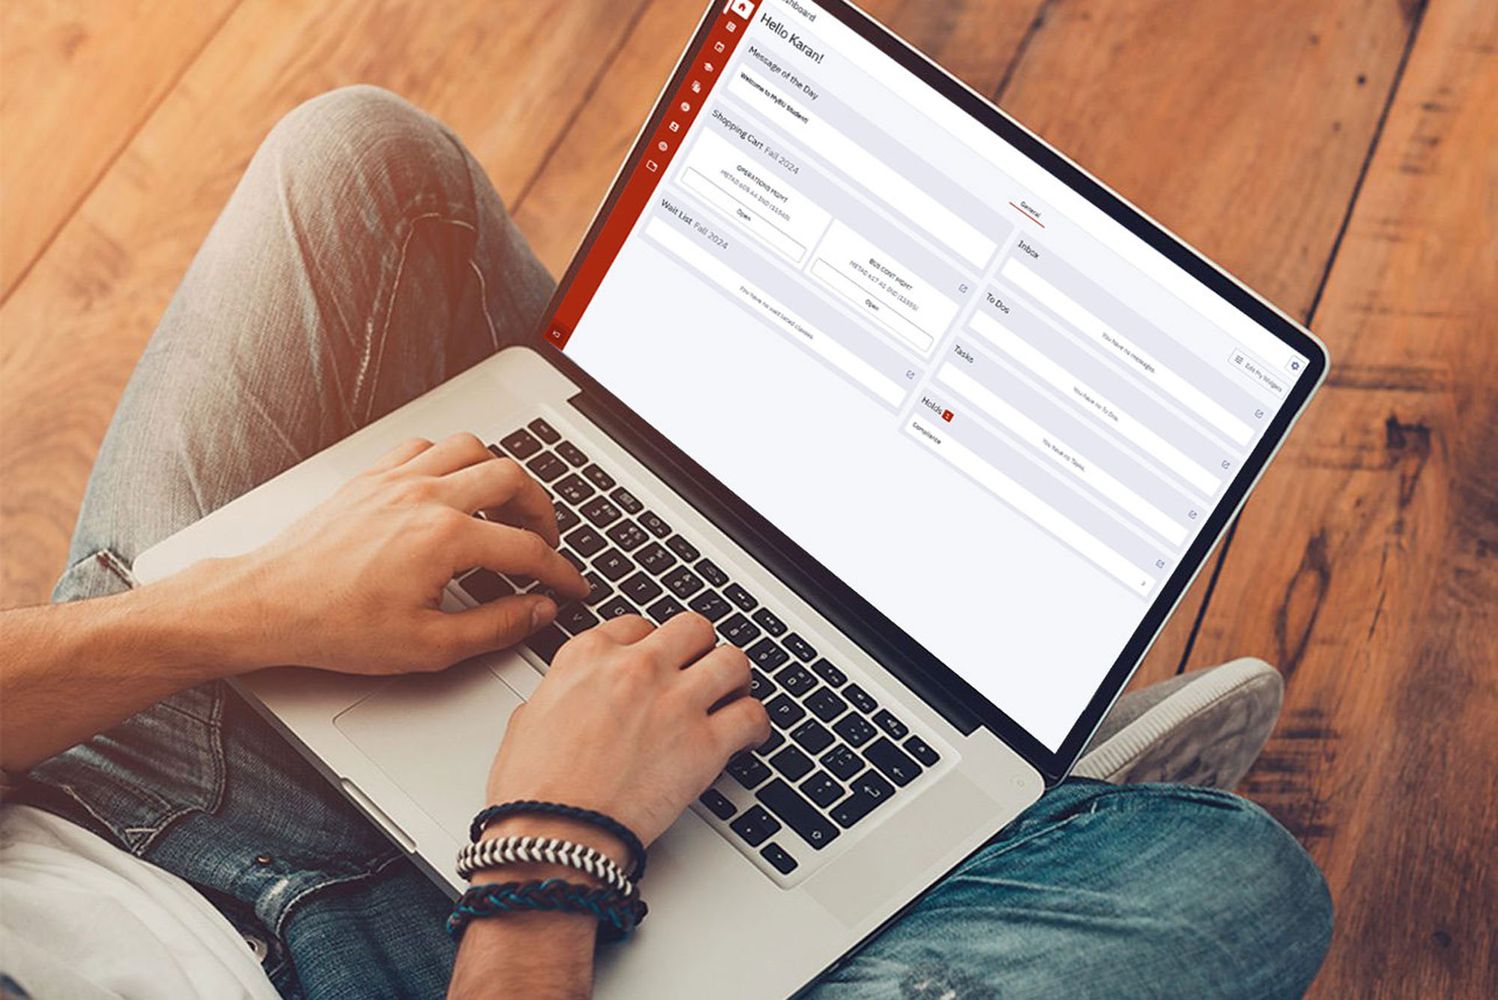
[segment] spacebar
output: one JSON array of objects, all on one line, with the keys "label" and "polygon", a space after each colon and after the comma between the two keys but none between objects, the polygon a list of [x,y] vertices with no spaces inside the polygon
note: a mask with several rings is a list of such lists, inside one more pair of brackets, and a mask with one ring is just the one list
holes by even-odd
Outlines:
[{"label": "spacebar", "polygon": [[803,797],[783,780],[778,778],[756,791],[758,800],[797,833],[803,840],[815,849],[820,850],[838,836],[840,831],[825,818]]}]

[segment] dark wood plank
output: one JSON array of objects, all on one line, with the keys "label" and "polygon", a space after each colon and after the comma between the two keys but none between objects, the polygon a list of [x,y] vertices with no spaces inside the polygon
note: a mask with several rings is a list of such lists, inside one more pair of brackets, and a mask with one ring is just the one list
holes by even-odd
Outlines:
[{"label": "dark wood plank", "polygon": [[1334,944],[1315,997],[1486,997],[1496,995],[1492,847],[1498,787],[1498,398],[1492,387],[1498,364],[1498,280],[1498,8],[1484,0],[1439,0],[1428,11],[1313,323],[1333,350],[1332,380],[1280,460],[1281,469],[1244,514],[1195,654],[1204,662],[1264,643],[1290,679],[1285,722],[1244,787],[1307,843],[1327,874],[1340,915]]},{"label": "dark wood plank", "polygon": [[[134,138],[0,310],[0,468],[3,559],[0,563],[0,605],[44,600],[59,570],[88,470],[124,381],[182,273],[261,138],[279,116],[306,98],[341,84],[363,82],[386,85],[441,116],[463,136],[503,192],[518,192],[535,172],[646,0],[574,0],[541,4],[526,0],[461,0],[435,10],[421,0],[244,1]],[[131,35],[131,43],[148,51],[157,41],[153,36]]]}]

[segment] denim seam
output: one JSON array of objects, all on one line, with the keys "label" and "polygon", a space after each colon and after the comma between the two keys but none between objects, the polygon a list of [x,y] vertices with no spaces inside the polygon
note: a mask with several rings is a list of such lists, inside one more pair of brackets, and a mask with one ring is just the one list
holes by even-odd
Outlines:
[{"label": "denim seam", "polygon": [[[384,317],[377,343],[375,339],[367,339],[353,390],[354,399],[358,399],[366,384],[372,387],[378,382],[385,346],[409,251],[409,245],[417,229],[417,223],[434,220],[463,228],[477,235],[477,229],[472,223],[438,212],[425,212],[405,219],[406,232],[402,242],[395,275],[385,304]],[[364,407],[363,424],[370,423],[375,400],[372,388]]]},{"label": "denim seam", "polygon": [[275,937],[284,942],[284,930],[297,905],[309,896],[322,890],[338,886],[355,884],[375,877],[381,874],[392,865],[404,859],[404,854],[392,854],[382,862],[366,870],[348,875],[329,878],[308,886],[289,898],[283,905],[272,930]]}]

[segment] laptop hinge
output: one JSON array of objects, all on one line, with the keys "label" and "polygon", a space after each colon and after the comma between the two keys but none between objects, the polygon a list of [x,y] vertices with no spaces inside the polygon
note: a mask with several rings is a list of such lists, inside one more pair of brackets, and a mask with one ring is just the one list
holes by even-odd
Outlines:
[{"label": "laptop hinge", "polygon": [[950,692],[921,671],[910,667],[894,646],[860,615],[845,606],[807,574],[806,565],[812,561],[804,552],[795,557],[779,548],[703,484],[700,477],[682,468],[615,411],[584,390],[569,398],[569,403],[651,471],[829,621],[833,625],[889,671],[963,735],[970,735],[981,726],[981,720]]}]

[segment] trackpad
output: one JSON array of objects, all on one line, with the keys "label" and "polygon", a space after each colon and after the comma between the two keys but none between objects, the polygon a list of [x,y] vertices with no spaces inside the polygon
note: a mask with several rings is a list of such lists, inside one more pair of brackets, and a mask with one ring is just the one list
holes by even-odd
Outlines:
[{"label": "trackpad", "polygon": [[524,700],[482,663],[469,661],[441,673],[408,676],[394,681],[334,718],[335,726],[369,758],[423,810],[459,843],[466,842],[469,823],[484,804],[487,776],[510,716]]}]

